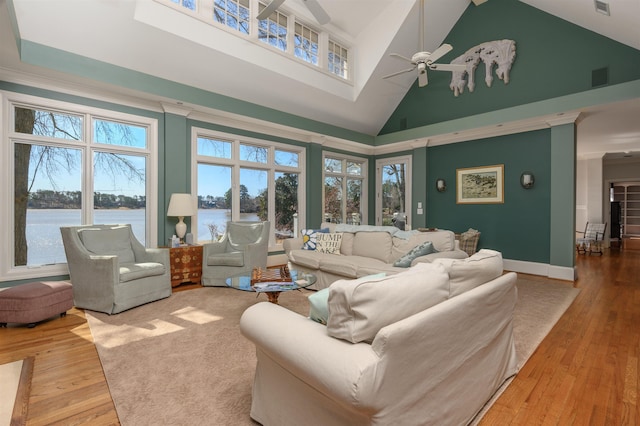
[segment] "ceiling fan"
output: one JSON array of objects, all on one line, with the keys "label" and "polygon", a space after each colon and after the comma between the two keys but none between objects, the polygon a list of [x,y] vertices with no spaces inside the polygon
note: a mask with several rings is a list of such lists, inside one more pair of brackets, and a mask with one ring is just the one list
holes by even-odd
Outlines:
[{"label": "ceiling fan", "polygon": [[[303,2],[315,18],[320,25],[324,25],[330,22],[330,17],[320,5],[317,0],[303,0]],[[257,20],[263,20],[268,18],[285,0],[272,0],[257,16]]]},{"label": "ceiling fan", "polygon": [[465,71],[466,65],[446,64],[438,64],[434,62],[453,49],[450,44],[443,44],[434,51],[430,52],[424,51],[424,32],[425,28],[424,21],[424,0],[420,0],[420,10],[420,51],[416,53],[410,58],[405,57],[399,54],[393,53],[390,56],[398,58],[411,63],[412,67],[383,77],[385,79],[416,70],[418,70],[418,83],[419,87],[423,87],[428,84],[427,69],[438,71]]}]

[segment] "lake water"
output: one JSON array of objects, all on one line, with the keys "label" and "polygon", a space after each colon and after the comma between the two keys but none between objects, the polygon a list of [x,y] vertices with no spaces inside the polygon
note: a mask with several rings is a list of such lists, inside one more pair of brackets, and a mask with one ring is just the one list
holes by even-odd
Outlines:
[{"label": "lake water", "polygon": [[[62,263],[66,263],[66,259],[60,233],[60,226],[74,226],[81,223],[81,211],[74,209],[28,209],[27,217],[28,266]],[[131,224],[134,233],[141,243],[145,245],[145,209],[136,209],[132,210],[94,210],[94,224]],[[230,219],[230,212],[224,209],[204,209],[198,211],[199,220],[198,235],[200,241],[210,241],[211,235],[207,225],[211,223],[218,224],[219,229],[223,232],[225,223]],[[256,214],[241,214],[241,220],[251,221],[259,220]],[[169,218],[170,221],[177,223],[177,218]],[[163,245],[163,241],[158,241],[159,245]]]}]

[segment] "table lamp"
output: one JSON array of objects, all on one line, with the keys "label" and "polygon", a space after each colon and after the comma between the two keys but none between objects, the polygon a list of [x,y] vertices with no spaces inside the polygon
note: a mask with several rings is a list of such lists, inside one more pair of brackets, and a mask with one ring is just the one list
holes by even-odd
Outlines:
[{"label": "table lamp", "polygon": [[179,221],[176,225],[176,236],[182,240],[186,234],[187,226],[183,220],[185,216],[192,216],[194,213],[191,194],[183,193],[175,193],[171,195],[170,203],[168,207],[167,216],[174,217],[179,217]]}]

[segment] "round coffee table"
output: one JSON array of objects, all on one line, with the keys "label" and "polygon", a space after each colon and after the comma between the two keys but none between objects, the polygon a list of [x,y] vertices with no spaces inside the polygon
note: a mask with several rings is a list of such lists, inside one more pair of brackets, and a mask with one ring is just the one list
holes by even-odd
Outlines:
[{"label": "round coffee table", "polygon": [[313,285],[318,280],[314,274],[295,270],[290,270],[291,281],[279,282],[257,283],[251,286],[251,274],[242,274],[228,278],[225,282],[227,286],[238,290],[262,293],[266,293],[268,300],[273,303],[278,304],[278,298],[280,293],[293,290],[299,290]]}]

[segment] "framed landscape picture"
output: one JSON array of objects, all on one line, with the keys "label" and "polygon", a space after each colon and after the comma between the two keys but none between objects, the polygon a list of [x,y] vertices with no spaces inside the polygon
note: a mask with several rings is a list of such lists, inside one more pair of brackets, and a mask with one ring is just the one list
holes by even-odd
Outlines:
[{"label": "framed landscape picture", "polygon": [[494,165],[492,166],[457,169],[456,182],[457,204],[464,204],[504,203],[504,165]]}]

